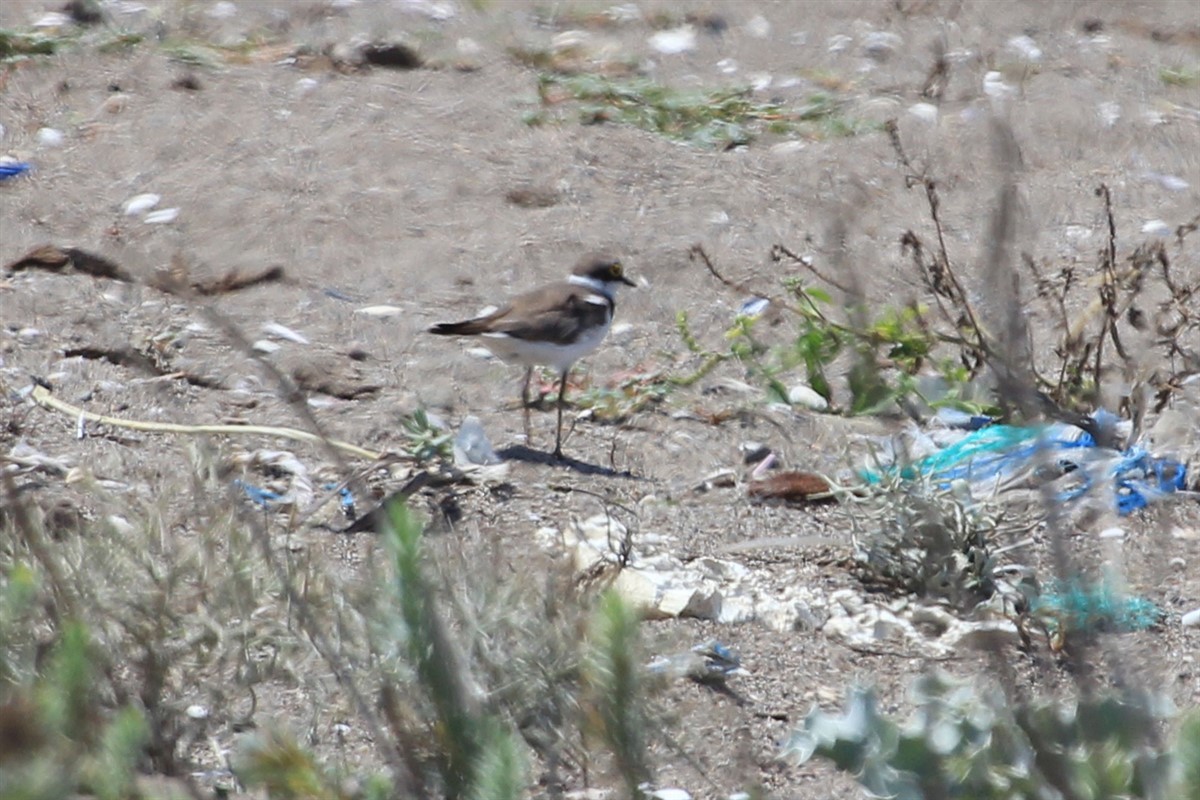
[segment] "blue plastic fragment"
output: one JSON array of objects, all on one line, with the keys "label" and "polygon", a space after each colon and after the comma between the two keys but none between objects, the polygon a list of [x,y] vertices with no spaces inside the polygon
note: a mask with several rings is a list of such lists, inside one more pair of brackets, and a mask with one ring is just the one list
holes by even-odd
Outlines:
[{"label": "blue plastic fragment", "polygon": [[284,496],[277,493],[245,482],[239,479],[235,479],[233,483],[237,487],[241,489],[251,501],[265,509],[270,508],[271,504],[275,503],[281,500]]},{"label": "blue plastic fragment", "polygon": [[956,408],[946,406],[936,409],[934,417],[940,424],[948,428],[972,431],[979,430],[990,425],[995,421],[993,417],[985,415],[974,415]]},{"label": "blue plastic fragment", "polygon": [[33,165],[25,162],[6,161],[0,163],[0,180],[4,180],[18,176],[33,169]]},{"label": "blue plastic fragment", "polygon": [[[1155,499],[1187,488],[1187,468],[1182,462],[1165,458],[1153,458],[1144,448],[1134,445],[1122,451],[1100,449],[1091,435],[1071,425],[1059,424],[1020,427],[997,424],[989,424],[968,434],[955,443],[913,464],[895,469],[901,478],[910,479],[923,476],[945,486],[958,479],[976,483],[1004,481],[1032,471],[1042,465],[1054,464],[1061,474],[1071,473],[1078,484],[1061,492],[1057,499],[1064,502],[1081,497],[1097,485],[1110,484],[1114,490],[1116,510],[1123,516],[1145,507]],[[1120,420],[1114,415],[1101,410],[1093,417],[1102,428],[1114,425]],[[868,471],[861,476],[870,483],[878,483],[882,475]]]},{"label": "blue plastic fragment", "polygon": [[751,318],[760,316],[766,310],[769,305],[770,300],[760,297],[751,297],[743,302],[740,307],[737,315]]}]

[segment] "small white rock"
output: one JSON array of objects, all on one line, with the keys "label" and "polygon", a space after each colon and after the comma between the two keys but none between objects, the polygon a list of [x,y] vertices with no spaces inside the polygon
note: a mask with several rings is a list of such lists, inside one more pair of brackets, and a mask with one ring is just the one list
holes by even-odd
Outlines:
[{"label": "small white rock", "polygon": [[62,132],[54,128],[44,127],[37,131],[36,138],[39,145],[46,147],[59,147],[64,143],[65,137]]},{"label": "small white rock", "polygon": [[310,344],[309,340],[301,334],[281,324],[273,322],[267,322],[262,327],[263,332],[273,337],[287,340],[299,344],[306,345]]},{"label": "small white rock", "polygon": [[106,521],[115,533],[125,536],[130,536],[136,533],[137,529],[129,520],[122,516],[114,514],[106,517]]},{"label": "small white rock", "polygon": [[1030,62],[1036,62],[1042,59],[1043,54],[1032,38],[1026,35],[1022,35],[1011,38],[1008,43],[1009,48],[1026,60]]},{"label": "small white rock", "polygon": [[1158,219],[1154,219],[1146,222],[1141,228],[1141,232],[1148,235],[1166,237],[1171,235],[1172,230],[1166,222]]},{"label": "small white rock", "polygon": [[1104,127],[1108,128],[1112,128],[1119,120],[1121,116],[1121,107],[1117,102],[1107,101],[1099,104],[1097,108],[1097,112]]},{"label": "small white rock", "polygon": [[320,82],[315,79],[310,77],[303,77],[298,79],[295,85],[294,90],[295,95],[303,97],[318,88]]},{"label": "small white rock", "polygon": [[1186,561],[1183,557],[1177,557],[1170,558],[1169,565],[1177,569],[1182,569],[1186,568]]},{"label": "small white rock", "polygon": [[659,800],[691,800],[692,796],[685,790],[678,788],[663,788],[648,793],[647,796]]},{"label": "small white rock", "polygon": [[189,705],[185,711],[186,715],[191,719],[196,720],[203,720],[208,718],[210,713],[208,709],[201,705]]},{"label": "small white rock", "polygon": [[229,19],[236,15],[238,11],[236,4],[227,0],[222,0],[213,5],[213,7],[209,9],[208,14],[211,18],[218,19]]},{"label": "small white rock", "polygon": [[128,200],[123,207],[124,214],[130,216],[139,216],[149,211],[157,205],[161,199],[161,195],[150,193],[145,193],[136,195]]},{"label": "small white rock", "polygon": [[617,342],[627,341],[634,330],[632,323],[626,322],[621,322],[613,325],[610,330],[610,340]]},{"label": "small white rock", "polygon": [[908,113],[912,116],[926,123],[931,124],[936,123],[939,115],[939,111],[937,106],[930,103],[921,102],[915,104],[908,109]]},{"label": "small white rock", "polygon": [[810,387],[804,384],[796,384],[788,389],[788,402],[794,405],[817,411],[823,411],[828,409],[828,403],[825,398]]},{"label": "small white rock", "polygon": [[178,217],[180,209],[176,207],[172,208],[163,209],[149,213],[145,216],[144,221],[148,224],[167,224],[175,221]]},{"label": "small white rock", "polygon": [[853,41],[852,37],[844,34],[836,34],[828,38],[827,43],[827,49],[829,53],[834,54],[843,52],[847,49]]},{"label": "small white rock", "polygon": [[760,39],[765,39],[770,35],[771,29],[771,25],[769,21],[761,15],[757,15],[746,23],[745,27],[745,31],[749,36]]},{"label": "small white rock", "polygon": [[383,318],[395,317],[401,314],[402,310],[400,307],[391,305],[375,305],[356,309],[353,313],[367,316]]},{"label": "small white rock", "polygon": [[1100,532],[1099,538],[1104,539],[1123,539],[1125,536],[1125,531],[1118,527],[1110,527]]},{"label": "small white rock", "polygon": [[497,360],[497,356],[486,348],[480,347],[473,347],[466,350],[467,354],[475,358],[488,361]]},{"label": "small white rock", "polygon": [[879,62],[886,61],[902,45],[903,41],[901,37],[895,33],[884,31],[874,31],[865,36],[863,42],[863,52],[867,57]]},{"label": "small white rock", "polygon": [[282,346],[275,342],[265,339],[261,339],[254,342],[252,346],[252,351],[264,354],[271,354],[279,351]]},{"label": "small white rock", "polygon": [[790,140],[774,144],[770,148],[770,152],[777,155],[790,155],[799,152],[808,146],[805,142],[798,140]]},{"label": "small white rock", "polygon": [[1181,625],[1184,627],[1192,627],[1200,625],[1200,607],[1183,615],[1181,619]]},{"label": "small white rock", "polygon": [[685,25],[678,28],[658,32],[651,36],[648,40],[651,47],[658,52],[665,55],[679,54],[695,49],[697,38],[695,28],[690,25]]},{"label": "small white rock", "polygon": [[773,77],[770,73],[762,72],[758,72],[747,76],[751,89],[757,92],[764,92],[773,84]]},{"label": "small white rock", "polygon": [[983,90],[986,95],[994,99],[1004,99],[1015,95],[1015,89],[1004,81],[1002,72],[996,71],[990,71],[985,74],[983,82]]},{"label": "small white rock", "polygon": [[60,12],[48,12],[33,23],[33,27],[43,29],[63,28],[69,26],[72,21],[68,15]]},{"label": "small white rock", "polygon": [[1185,191],[1191,186],[1187,181],[1177,176],[1171,175],[1161,174],[1157,176],[1157,181],[1162,188],[1171,191]]},{"label": "small white rock", "polygon": [[733,58],[724,58],[717,62],[716,66],[721,73],[728,75],[732,75],[738,71],[738,64]]}]

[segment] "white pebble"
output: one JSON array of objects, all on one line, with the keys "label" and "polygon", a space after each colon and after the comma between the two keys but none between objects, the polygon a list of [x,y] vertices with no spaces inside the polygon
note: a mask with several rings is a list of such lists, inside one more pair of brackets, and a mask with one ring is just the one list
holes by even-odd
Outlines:
[{"label": "white pebble", "polygon": [[497,359],[494,353],[487,349],[482,347],[473,347],[466,350],[467,354],[478,359],[491,361]]},{"label": "white pebble", "polygon": [[770,73],[762,72],[757,72],[747,76],[751,89],[757,92],[763,92],[771,86],[773,81],[773,77]]},{"label": "white pebble", "polygon": [[307,345],[311,343],[305,336],[286,326],[275,322],[267,322],[262,327],[263,332],[273,337],[287,340],[298,344]]},{"label": "white pebble", "polygon": [[695,28],[690,25],[685,25],[678,28],[658,32],[651,36],[648,41],[651,47],[658,52],[665,55],[679,54],[695,49],[697,38]]},{"label": "white pebble", "polygon": [[68,15],[58,12],[50,12],[45,14],[34,23],[32,27],[45,29],[50,28],[63,28],[71,25],[71,19]]},{"label": "white pebble", "polygon": [[1009,48],[1015,52],[1027,61],[1032,62],[1036,62],[1042,59],[1043,53],[1030,36],[1022,35],[1011,38],[1008,43]]},{"label": "white pebble", "polygon": [[825,398],[810,387],[804,384],[796,384],[788,389],[788,402],[794,405],[817,411],[825,411],[828,407],[828,403]]},{"label": "white pebble", "polygon": [[827,49],[829,53],[835,54],[843,52],[847,49],[853,41],[852,37],[844,34],[837,34],[830,37],[827,41]]},{"label": "white pebble", "polygon": [[395,317],[401,314],[402,310],[400,307],[392,305],[375,305],[356,309],[353,313],[367,316],[383,318]]},{"label": "white pebble", "polygon": [[745,31],[749,36],[760,39],[764,39],[770,35],[771,29],[771,25],[769,21],[761,15],[757,15],[746,23],[745,27]]},{"label": "white pebble", "polygon": [[1181,619],[1181,625],[1184,627],[1192,627],[1200,625],[1200,609],[1196,609],[1183,615]]},{"label": "white pebble", "polygon": [[865,35],[863,42],[863,51],[866,56],[876,61],[885,61],[902,45],[903,41],[901,37],[895,33],[883,31],[876,31]]},{"label": "white pebble", "polygon": [[1123,539],[1125,536],[1125,531],[1118,527],[1110,527],[1100,532],[1099,538],[1104,539]]},{"label": "white pebble", "polygon": [[990,71],[985,74],[983,84],[983,90],[986,95],[994,99],[1002,99],[1015,95],[1015,89],[1004,81],[1002,72],[996,71]]},{"label": "white pebble", "polygon": [[1164,221],[1159,219],[1155,219],[1146,222],[1141,229],[1142,233],[1150,235],[1166,237],[1171,235],[1172,231],[1171,227]]},{"label": "white pebble", "polygon": [[151,193],[145,193],[136,195],[128,200],[123,207],[124,213],[129,216],[139,216],[149,211],[157,205],[161,199],[160,195]]},{"label": "white pebble", "polygon": [[206,707],[199,705],[191,705],[186,708],[186,713],[188,717],[194,720],[202,720],[208,718],[210,712]]},{"label": "white pebble", "polygon": [[779,155],[790,155],[805,149],[807,146],[805,142],[798,140],[789,140],[772,145],[770,149],[771,153]]},{"label": "white pebble", "polygon": [[659,800],[691,800],[692,796],[685,790],[678,788],[663,788],[648,793],[647,796]]},{"label": "white pebble", "polygon": [[738,70],[738,64],[733,58],[724,58],[717,62],[716,67],[724,74],[730,75],[736,73]]},{"label": "white pebble", "polygon": [[936,123],[939,113],[937,106],[930,103],[921,102],[915,104],[908,109],[909,114],[925,123],[931,124]]},{"label": "white pebble", "polygon": [[207,12],[209,16],[215,19],[229,19],[236,15],[238,10],[236,4],[227,0],[222,0],[218,2]]},{"label": "white pebble", "polygon": [[1169,565],[1177,569],[1184,569],[1186,566],[1186,561],[1183,557],[1177,557],[1170,558]]},{"label": "white pebble", "polygon": [[53,128],[46,127],[38,130],[36,137],[39,144],[46,147],[59,147],[65,142],[65,135],[60,131]]},{"label": "white pebble", "polygon": [[1119,121],[1121,114],[1121,108],[1119,104],[1115,102],[1107,101],[1099,104],[1097,108],[1097,112],[1104,127],[1111,128]]},{"label": "white pebble", "polygon": [[169,208],[151,212],[145,216],[144,221],[149,224],[165,224],[173,222],[179,215],[180,208]]},{"label": "white pebble", "polygon": [[281,344],[269,340],[261,339],[254,342],[252,346],[253,351],[263,354],[271,354],[281,350]]},{"label": "white pebble", "polygon": [[1190,185],[1187,181],[1177,176],[1161,174],[1157,176],[1158,184],[1169,191],[1184,191],[1188,189]]},{"label": "white pebble", "polygon": [[310,77],[304,77],[297,80],[294,91],[297,96],[304,96],[312,92],[319,86],[319,82],[315,79]]},{"label": "white pebble", "polygon": [[478,55],[483,52],[483,48],[481,44],[474,39],[468,37],[464,37],[456,40],[456,49],[459,54],[465,56],[473,56]]},{"label": "white pebble", "polygon": [[133,524],[126,518],[120,515],[114,515],[106,516],[105,520],[111,529],[116,533],[125,536],[131,536],[136,534],[137,530]]},{"label": "white pebble", "polygon": [[620,341],[627,340],[634,330],[634,326],[630,323],[626,322],[621,322],[613,325],[610,331],[610,338],[614,341]]}]

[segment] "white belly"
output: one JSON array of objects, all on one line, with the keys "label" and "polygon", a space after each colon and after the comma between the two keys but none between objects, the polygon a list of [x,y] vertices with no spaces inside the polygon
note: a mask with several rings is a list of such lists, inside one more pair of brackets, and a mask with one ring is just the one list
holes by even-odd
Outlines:
[{"label": "white belly", "polygon": [[568,345],[553,344],[513,338],[505,334],[490,333],[482,335],[481,342],[494,354],[507,362],[530,366],[543,366],[552,367],[562,373],[567,371],[574,362],[596,349],[608,333],[611,321],[603,326],[594,328],[575,342]]}]

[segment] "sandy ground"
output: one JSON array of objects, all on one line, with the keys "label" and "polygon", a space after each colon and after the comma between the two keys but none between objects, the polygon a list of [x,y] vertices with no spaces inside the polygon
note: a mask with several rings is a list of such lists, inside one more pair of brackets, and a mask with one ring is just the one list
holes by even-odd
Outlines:
[{"label": "sandy ground", "polygon": [[[0,71],[0,151],[36,164],[32,175],[0,185],[0,261],[7,263],[44,242],[94,251],[145,281],[175,262],[197,280],[282,266],[284,280],[194,303],[148,288],[81,275],[26,271],[0,281],[0,382],[11,393],[38,375],[69,403],[130,418],[190,423],[242,420],[267,425],[299,424],[272,381],[202,310],[207,302],[254,342],[272,322],[301,333],[309,344],[283,340],[268,358],[285,372],[336,379],[324,387],[378,388],[348,400],[313,391],[312,412],[331,436],[377,450],[403,448],[400,417],[424,406],[454,425],[476,414],[498,448],[525,444],[516,400],[520,370],[467,353],[470,343],[426,336],[428,324],[468,316],[511,292],[560,278],[582,251],[616,251],[639,286],[619,297],[615,334],[579,370],[580,387],[602,386],[632,368],[692,366],[674,327],[681,310],[704,345],[716,349],[745,296],[720,285],[686,255],[699,242],[728,276],[773,291],[781,271],[767,256],[780,242],[825,267],[855,274],[869,296],[902,302],[923,294],[898,238],[906,228],[933,235],[920,190],[909,190],[884,132],[825,138],[770,135],[728,153],[692,147],[632,127],[578,124],[569,109],[559,122],[531,128],[522,118],[539,110],[535,72],[510,58],[510,47],[546,48],[578,11],[604,10],[604,4],[363,2],[340,10],[319,3],[241,2],[227,19],[211,15],[213,3],[150,5],[170,34],[230,44],[251,33],[318,48],[358,36],[409,37],[434,62],[429,68],[343,74],[318,64],[303,69],[266,45],[214,68],[180,66],[150,43],[116,55],[73,51]],[[645,13],[701,13],[728,23],[719,33],[700,27],[694,50],[669,56],[654,51],[643,21],[591,31],[594,41],[630,57],[657,80],[679,87],[717,87],[771,80],[759,96],[798,105],[825,84],[846,101],[846,114],[874,124],[896,117],[908,153],[939,176],[948,248],[983,307],[990,301],[982,263],[999,184],[984,74],[997,70],[1012,92],[1002,103],[1020,149],[1020,247],[1051,264],[1091,268],[1105,237],[1097,184],[1110,186],[1122,253],[1129,254],[1155,219],[1174,229],[1200,211],[1200,89],[1163,82],[1161,70],[1200,66],[1200,27],[1188,2],[714,2],[637,4]],[[766,441],[789,467],[836,470],[861,423],[803,412],[763,412],[763,398],[730,392],[745,371],[728,362],[708,378],[615,425],[582,418],[573,427],[565,449],[578,463],[514,460],[508,493],[464,492],[453,535],[462,547],[488,546],[519,581],[539,526],[564,527],[601,509],[594,494],[552,490],[566,484],[642,509],[638,527],[675,538],[681,553],[700,556],[746,538],[804,533],[846,538],[845,525],[833,512],[754,507],[745,498],[741,445]],[[663,751],[658,782],[716,798],[760,782],[779,798],[853,797],[853,782],[821,765],[788,768],[773,761],[776,745],[816,702],[833,708],[850,680],[875,683],[889,708],[904,708],[906,685],[927,666],[920,658],[855,653],[809,631],[778,634],[759,625],[725,626],[692,620],[652,623],[653,648],[684,647],[714,637],[739,650],[751,675],[737,679],[745,703],[687,684],[671,692],[680,745],[695,761]],[[1129,519],[1125,556],[1130,586],[1171,614],[1163,629],[1124,639],[1122,650],[1155,653],[1147,677],[1187,708],[1200,700],[1195,631],[1179,628],[1178,615],[1200,605],[1200,540],[1169,537],[1171,529],[1200,530],[1195,504]],[[0,434],[5,452],[20,442],[128,482],[135,494],[152,496],[187,458],[182,438],[134,433],[76,439],[73,419],[18,408],[11,396],[2,407],[23,421]],[[776,583],[854,589],[840,552],[774,552],[746,562]],[[161,379],[129,365],[64,354],[87,349],[151,348],[164,341],[166,368],[203,380]],[[940,40],[953,63],[936,122],[913,113]],[[179,215],[164,225],[122,213],[126,200],[150,192]],[[0,28],[24,27],[51,8],[24,0],[0,3]],[[351,567],[374,547],[366,534],[320,544]],[[1179,277],[1200,278],[1195,245],[1172,252]],[[551,447],[554,415],[535,413],[533,450]],[[733,468],[737,485],[693,492],[702,477]],[[549,206],[512,203],[510,192],[532,189],[551,197]],[[697,417],[743,407],[760,410],[714,425]],[[969,675],[978,659],[966,653],[941,667]],[[304,708],[303,694],[282,693],[267,706]],[[1036,334],[1050,331],[1026,292],[1026,309]],[[318,448],[296,448],[315,470],[328,464]],[[355,311],[382,303],[400,310],[382,319]],[[40,128],[63,131],[61,146],[39,144]],[[1041,52],[1035,63],[1011,41],[1022,35]],[[1100,547],[1086,530],[1071,538],[1082,552]],[[130,16],[123,24],[154,30],[151,18]],[[870,41],[886,41],[884,56],[865,55]],[[197,91],[174,86],[185,75],[195,76]],[[844,232],[844,256],[831,256],[838,232]],[[1057,681],[1024,665],[1035,684]],[[315,727],[327,732],[334,718],[317,713]]]}]

